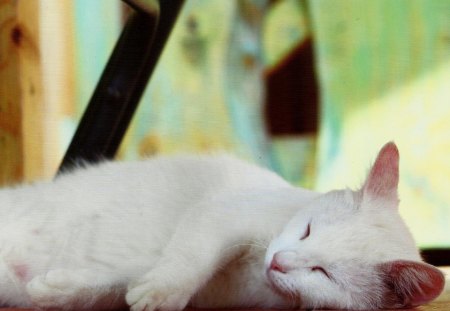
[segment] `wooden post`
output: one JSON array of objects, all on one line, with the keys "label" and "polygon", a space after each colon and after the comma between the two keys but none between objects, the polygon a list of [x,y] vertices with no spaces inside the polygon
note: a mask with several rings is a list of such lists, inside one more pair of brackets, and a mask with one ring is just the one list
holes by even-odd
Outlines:
[{"label": "wooden post", "polygon": [[1,0],[0,5],[0,184],[14,183],[26,179],[33,179],[41,174],[42,152],[42,145],[43,141],[42,128],[42,89],[40,68],[39,27],[38,0],[15,1],[11,0]]},{"label": "wooden post", "polygon": [[43,101],[41,105],[45,110],[42,123],[42,132],[45,140],[43,149],[42,177],[52,178],[55,174],[65,151],[66,145],[72,134],[66,130],[68,121],[71,125],[77,123],[76,116],[76,69],[75,64],[77,64],[75,49],[75,26],[75,18],[74,13],[75,5],[78,1],[67,1],[39,0],[40,10],[40,32],[41,60],[43,92]]}]

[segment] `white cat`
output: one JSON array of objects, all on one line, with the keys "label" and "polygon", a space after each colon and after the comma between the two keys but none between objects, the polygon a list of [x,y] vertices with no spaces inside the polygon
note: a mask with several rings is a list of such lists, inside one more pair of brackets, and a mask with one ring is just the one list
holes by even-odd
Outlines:
[{"label": "white cat", "polygon": [[369,309],[414,306],[428,302],[438,296],[444,285],[443,274],[437,269],[422,262],[411,236],[397,211],[398,153],[395,144],[389,143],[380,152],[362,188],[358,191],[342,190],[322,194],[293,187],[272,172],[245,163],[228,156],[186,156],[166,157],[131,163],[105,163],[67,173],[53,181],[0,190],[0,303],[6,306],[35,307],[47,309],[110,309],[123,307],[127,302],[133,311],[179,310],[188,305],[195,307],[332,308]]}]

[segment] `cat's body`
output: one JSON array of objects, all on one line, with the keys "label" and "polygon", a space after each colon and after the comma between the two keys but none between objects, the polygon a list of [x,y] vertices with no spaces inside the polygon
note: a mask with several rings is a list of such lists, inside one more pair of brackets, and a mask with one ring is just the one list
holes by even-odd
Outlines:
[{"label": "cat's body", "polygon": [[[3,216],[0,220],[0,252],[2,260],[9,269],[9,274],[16,277],[19,285],[14,299],[3,299],[3,303],[23,304],[26,297],[23,293],[27,281],[49,270],[58,269],[83,269],[104,270],[109,274],[111,268],[117,275],[117,280],[125,284],[150,271],[160,257],[163,249],[169,242],[183,217],[202,203],[222,196],[221,192],[241,195],[246,191],[270,190],[278,188],[291,188],[281,179],[272,173],[225,156],[204,157],[198,156],[183,156],[136,162],[108,163],[64,175],[54,181],[0,191],[1,212]],[[242,243],[267,243],[276,234],[298,207],[292,205],[290,211],[277,212],[275,206],[271,217],[274,233],[268,230]],[[261,272],[263,268],[264,251],[253,247],[254,251],[261,253]]]},{"label": "cat's body", "polygon": [[[195,307],[299,307],[366,308],[397,307],[420,304],[431,300],[442,290],[443,278],[438,270],[422,263],[412,238],[398,215],[397,200],[398,157],[394,144],[389,144],[381,152],[363,188],[357,192],[345,190],[322,194],[293,187],[273,173],[227,156],[178,156],[128,163],[106,163],[65,174],[54,181],[0,191],[0,303],[4,305],[72,309],[121,307],[127,301],[135,311],[169,310],[180,309],[189,304]],[[395,282],[389,275],[401,279],[404,271],[413,277],[417,274],[422,279],[411,285],[402,279],[404,290],[391,288]]]}]

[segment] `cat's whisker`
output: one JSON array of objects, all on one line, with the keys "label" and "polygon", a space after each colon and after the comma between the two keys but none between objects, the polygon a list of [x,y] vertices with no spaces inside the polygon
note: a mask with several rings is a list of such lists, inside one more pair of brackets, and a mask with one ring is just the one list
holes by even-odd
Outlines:
[{"label": "cat's whisker", "polygon": [[268,246],[266,242],[263,242],[255,240],[253,241],[251,241],[251,243],[262,248],[267,249]]},{"label": "cat's whisker", "polygon": [[255,247],[263,249],[267,249],[267,246],[257,244],[249,243],[245,243],[241,244],[235,244],[225,249],[227,250],[237,247],[246,246]]}]

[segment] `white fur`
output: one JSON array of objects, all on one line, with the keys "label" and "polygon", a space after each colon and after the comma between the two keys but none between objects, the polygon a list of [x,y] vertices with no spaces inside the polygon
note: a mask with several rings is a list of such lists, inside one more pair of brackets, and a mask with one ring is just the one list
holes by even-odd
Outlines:
[{"label": "white fur", "polygon": [[[382,201],[365,202],[360,192],[345,190],[321,194],[293,187],[273,173],[227,156],[214,156],[186,156],[164,157],[139,162],[105,163],[69,172],[51,182],[38,183],[0,191],[0,303],[9,306],[66,309],[110,309],[129,304],[133,311],[180,310],[188,304],[195,307],[345,307],[356,308],[379,307],[383,289],[374,265],[394,259],[421,260],[409,233],[395,209],[378,206]],[[287,273],[280,273],[269,268],[275,253],[282,265],[293,268]],[[332,282],[321,273],[309,268],[318,265],[325,266],[336,281]],[[310,222],[311,234],[306,240],[298,240]]]}]

